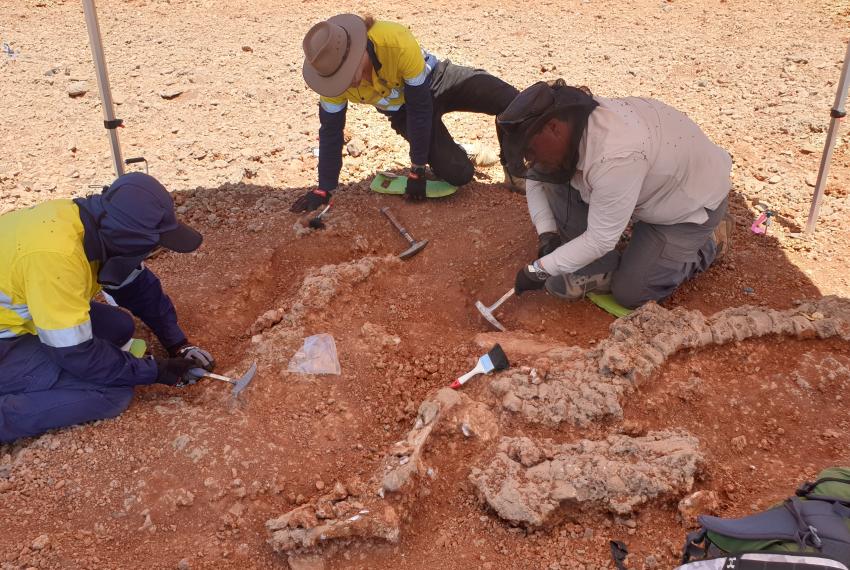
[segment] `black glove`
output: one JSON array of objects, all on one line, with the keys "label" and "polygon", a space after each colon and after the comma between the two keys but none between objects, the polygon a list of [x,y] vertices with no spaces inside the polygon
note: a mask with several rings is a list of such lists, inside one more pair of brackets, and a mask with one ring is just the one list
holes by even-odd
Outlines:
[{"label": "black glove", "polygon": [[189,370],[198,366],[197,362],[191,358],[175,357],[177,358],[159,359],[156,360],[158,371],[157,382],[163,384],[171,386],[181,386],[192,383],[197,380],[197,376],[189,373]]},{"label": "black glove", "polygon": [[195,361],[196,366],[203,368],[210,372],[214,370],[215,364],[215,360],[209,352],[197,346],[185,343],[169,350],[169,356],[187,358]]},{"label": "black glove", "polygon": [[297,199],[290,208],[290,211],[294,213],[301,213],[315,210],[321,206],[329,203],[331,196],[331,192],[329,191],[318,189],[309,191]]},{"label": "black glove", "polygon": [[404,197],[408,200],[415,201],[425,200],[426,196],[426,189],[427,181],[425,175],[425,167],[416,167],[411,169],[408,175]]},{"label": "black glove", "polygon": [[516,294],[519,295],[525,291],[542,289],[550,275],[541,270],[537,270],[532,264],[528,264],[517,272],[514,289]]},{"label": "black glove", "polygon": [[538,236],[538,258],[542,257],[551,253],[563,244],[559,234],[556,232],[544,232]]}]

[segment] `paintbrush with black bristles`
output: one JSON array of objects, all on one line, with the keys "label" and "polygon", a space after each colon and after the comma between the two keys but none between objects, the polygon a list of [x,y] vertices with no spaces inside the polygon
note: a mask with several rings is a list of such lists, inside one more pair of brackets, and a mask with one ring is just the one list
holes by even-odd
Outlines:
[{"label": "paintbrush with black bristles", "polygon": [[510,366],[508,359],[500,345],[496,344],[488,353],[478,359],[477,365],[470,371],[458,378],[451,384],[451,388],[458,389],[466,383],[469,379],[478,374],[488,374],[493,371],[506,369]]}]

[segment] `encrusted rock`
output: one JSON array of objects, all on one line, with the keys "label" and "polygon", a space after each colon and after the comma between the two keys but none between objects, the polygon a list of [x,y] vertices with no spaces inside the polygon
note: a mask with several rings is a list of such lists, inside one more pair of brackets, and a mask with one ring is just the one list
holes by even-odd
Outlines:
[{"label": "encrusted rock", "polygon": [[[423,475],[428,471],[422,460],[422,453],[427,442],[432,433],[437,427],[448,432],[460,433],[466,437],[477,436],[481,439],[488,440],[494,437],[499,432],[494,416],[485,405],[473,401],[466,395],[449,388],[443,388],[421,404],[413,428],[404,440],[393,445],[390,454],[385,458],[381,488],[383,492],[391,493],[400,491],[415,475]],[[399,453],[403,448],[407,453]]]},{"label": "encrusted rock", "polygon": [[704,514],[714,514],[718,509],[720,505],[718,494],[714,491],[706,490],[700,490],[682,499],[678,505],[678,510],[681,522],[687,528],[694,528],[698,525],[697,520],[698,516]]},{"label": "encrusted rock", "polygon": [[[565,421],[582,427],[598,421],[622,420],[621,399],[648,378],[676,352],[773,334],[826,338],[837,336],[850,341],[850,300],[829,297],[784,311],[752,307],[729,308],[710,317],[680,308],[665,310],[652,302],[612,324],[610,336],[591,349],[552,345],[513,335],[505,339],[535,363],[536,368],[520,367],[491,376],[488,386],[498,406],[529,421],[555,426]],[[679,431],[662,431],[636,437],[620,434],[598,441],[583,440],[571,445],[522,438],[503,438],[489,464],[473,470],[469,478],[482,501],[511,524],[532,527],[549,525],[577,511],[600,510],[627,517],[645,503],[658,499],[680,498],[690,491],[702,460],[695,437]],[[409,497],[426,475],[434,478],[436,471],[423,461],[423,452],[434,435],[485,442],[499,436],[498,420],[486,404],[472,401],[466,394],[445,388],[437,392],[421,403],[414,425],[404,438],[391,446],[367,484],[348,488],[337,483],[331,491],[267,523],[273,548],[296,559],[330,545],[356,540],[398,541],[400,516],[385,498],[391,493]],[[305,280],[294,302],[276,325],[259,337],[273,335],[277,344],[285,337],[296,337],[309,310],[326,305],[341,286],[364,281],[378,263],[396,262],[395,258],[364,258],[356,262],[325,267]],[[696,494],[679,504],[684,521],[695,510],[710,511],[715,497]],[[699,378],[683,387],[682,397],[687,400],[699,392]],[[364,324],[362,336],[371,339],[387,336],[384,331]],[[732,444],[744,448],[745,438]],[[485,345],[494,340],[481,337]]]},{"label": "encrusted rock", "polygon": [[499,399],[506,410],[522,414],[527,420],[553,426],[566,422],[581,426],[606,419],[621,420],[623,412],[619,399],[627,389],[628,382],[620,377],[599,375],[595,361],[585,358],[573,361],[559,370],[549,372],[545,378],[534,378],[533,372],[507,371],[490,384],[490,390]]},{"label": "encrusted rock", "polygon": [[351,498],[334,504],[335,518],[321,519],[316,516],[315,505],[304,505],[278,518],[267,521],[266,526],[271,533],[269,542],[275,552],[288,552],[303,549],[311,549],[332,541],[356,539],[377,539],[396,543],[399,536],[399,519],[394,509],[379,499],[372,498],[361,501]]},{"label": "encrusted rock", "polygon": [[746,306],[727,309],[707,318],[697,311],[690,311],[680,307],[669,311],[651,302],[611,324],[611,334],[595,348],[584,350],[568,347],[571,351],[559,351],[551,346],[512,336],[506,340],[520,347],[527,346],[526,353],[544,356],[552,364],[544,378],[533,379],[531,373],[514,370],[503,373],[491,382],[490,388],[505,410],[523,415],[526,420],[553,426],[566,422],[579,426],[585,426],[598,421],[622,419],[621,399],[662,366],[666,360],[679,351],[744,340],[771,334],[794,336],[801,339],[839,337],[850,340],[850,300],[834,297],[826,297],[785,311]]},{"label": "encrusted rock", "polygon": [[575,444],[554,444],[549,440],[534,442],[527,438],[503,438],[497,454],[486,467],[473,469],[470,479],[479,497],[502,518],[515,525],[538,527],[558,522],[562,518],[581,511],[596,510],[608,511],[621,516],[630,514],[643,504],[658,498],[679,497],[690,490],[702,459],[696,438],[686,433],[674,431],[663,431],[636,438],[620,435],[613,435],[602,441],[583,440]]},{"label": "encrusted rock", "polygon": [[265,523],[272,536],[268,541],[276,552],[298,555],[311,552],[330,544],[338,545],[353,540],[376,540],[396,542],[399,536],[399,519],[395,509],[383,498],[390,493],[400,493],[414,488],[414,481],[432,471],[422,461],[423,451],[433,433],[453,433],[465,439],[475,438],[484,441],[497,437],[498,429],[495,417],[485,404],[472,401],[466,394],[444,387],[421,404],[413,427],[404,439],[391,446],[382,463],[367,485],[344,486],[340,483],[317,499],[294,509]]}]

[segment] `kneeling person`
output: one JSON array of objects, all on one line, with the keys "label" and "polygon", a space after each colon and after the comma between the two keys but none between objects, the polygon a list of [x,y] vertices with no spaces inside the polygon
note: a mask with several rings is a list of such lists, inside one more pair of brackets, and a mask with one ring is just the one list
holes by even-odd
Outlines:
[{"label": "kneeling person", "polygon": [[[389,119],[391,127],[408,141],[411,164],[404,196],[412,201],[426,198],[425,166],[429,164],[436,176],[455,186],[467,184],[473,179],[474,166],[465,149],[455,142],[442,120],[445,114],[458,111],[497,115],[503,111],[518,93],[517,89],[500,79],[482,70],[456,65],[447,60],[440,60],[422,48],[409,30],[402,24],[342,13],[313,26],[304,38],[303,76],[309,87],[319,94],[319,135],[318,188],[305,193],[290,207],[293,212],[311,211],[330,201],[332,193],[338,185],[342,164],[343,137],[348,103],[372,105]],[[484,164],[498,159],[494,152],[488,160],[480,150],[475,161]],[[508,179],[509,184],[519,192],[522,182]]]},{"label": "kneeling person", "polygon": [[[727,251],[734,219],[727,213],[731,166],[730,154],[714,144],[686,115],[659,101],[642,98],[606,99],[558,80],[551,83],[540,82],[523,91],[496,120],[510,174],[527,179],[526,194],[530,216],[539,236],[538,258],[517,272],[516,293],[545,287],[548,292],[568,300],[581,298],[588,292],[612,293],[619,304],[633,309],[648,301],[661,301],[670,296],[679,285],[703,271]],[[614,248],[631,220],[633,224],[630,240],[622,252]]]},{"label": "kneeling person", "polygon": [[[163,290],[159,280],[142,262],[160,247],[183,253],[196,250],[202,242],[201,234],[177,221],[171,196],[159,182],[144,173],[132,173],[120,177],[102,194],[74,200],[56,200],[0,215],[0,443],[39,434],[49,429],[117,416],[129,406],[135,385],[158,383],[181,385],[192,367],[214,368],[214,361],[207,351],[191,345],[179,326],[174,306]],[[171,355],[169,359],[138,358],[126,352],[135,328],[131,316],[117,308],[91,300],[102,288],[122,306],[147,323]]]}]

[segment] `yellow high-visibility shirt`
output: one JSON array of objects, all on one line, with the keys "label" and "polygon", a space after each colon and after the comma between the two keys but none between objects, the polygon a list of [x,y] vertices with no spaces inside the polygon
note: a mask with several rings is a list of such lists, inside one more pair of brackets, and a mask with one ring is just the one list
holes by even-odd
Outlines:
[{"label": "yellow high-visibility shirt", "polygon": [[320,104],[328,112],[338,112],[345,108],[348,101],[373,105],[384,111],[397,111],[404,103],[404,85],[422,85],[436,62],[436,58],[422,49],[410,31],[402,25],[394,22],[378,21],[368,30],[367,35],[373,44],[376,56],[381,65],[379,70],[373,69],[371,80],[363,80],[359,86],[350,88],[338,97],[320,97]]},{"label": "yellow high-visibility shirt", "polygon": [[92,338],[91,323],[89,315],[90,301],[100,289],[97,279],[99,263],[88,261],[83,245],[84,229],[77,206],[72,200],[65,199],[45,202],[35,206],[0,215],[0,338],[8,338],[26,334],[37,334],[44,344],[55,347],[75,346]]}]

